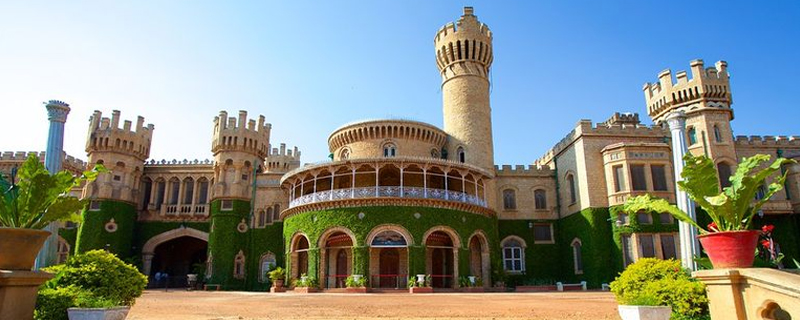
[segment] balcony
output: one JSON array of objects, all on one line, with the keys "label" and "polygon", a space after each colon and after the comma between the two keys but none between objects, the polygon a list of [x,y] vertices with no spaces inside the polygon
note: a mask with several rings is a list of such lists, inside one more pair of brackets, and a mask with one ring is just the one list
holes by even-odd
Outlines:
[{"label": "balcony", "polygon": [[160,216],[168,219],[171,218],[197,218],[199,217],[204,218],[208,216],[209,212],[209,204],[161,204],[159,211]]},{"label": "balcony", "polygon": [[367,198],[405,198],[428,199],[438,199],[453,202],[457,202],[475,205],[483,207],[488,207],[485,201],[471,194],[455,191],[436,189],[413,187],[380,186],[378,187],[369,187],[351,188],[322,191],[305,195],[295,199],[290,202],[289,207],[291,208],[302,205],[326,201]]}]

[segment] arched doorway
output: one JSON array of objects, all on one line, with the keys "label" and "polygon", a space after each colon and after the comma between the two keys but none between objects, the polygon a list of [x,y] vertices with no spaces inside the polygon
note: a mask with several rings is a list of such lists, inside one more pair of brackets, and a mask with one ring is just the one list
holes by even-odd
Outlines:
[{"label": "arched doorway", "polygon": [[405,287],[408,276],[408,242],[405,236],[398,231],[389,229],[377,233],[372,236],[370,243],[370,250],[371,280],[374,287],[387,288],[401,288]]},{"label": "arched doorway", "polygon": [[427,273],[431,275],[432,286],[435,288],[450,288],[454,287],[457,275],[456,270],[457,256],[457,246],[451,236],[447,233],[443,231],[434,231],[427,236],[425,242],[427,263],[426,265]]},{"label": "arched doorway", "polygon": [[309,244],[308,240],[305,235],[299,234],[294,237],[292,242],[291,261],[291,272],[290,277],[293,279],[298,279],[304,274],[308,274],[308,258]]},{"label": "arched doorway", "polygon": [[187,286],[187,275],[195,273],[196,266],[203,266],[207,258],[208,245],[206,241],[188,236],[183,236],[164,242],[156,246],[151,264],[150,277],[154,277],[157,272],[165,273],[169,275],[168,282],[169,287],[183,287]]},{"label": "arched doorway", "polygon": [[469,243],[470,261],[470,272],[469,276],[481,277],[484,287],[489,287],[491,274],[490,269],[490,254],[485,236],[481,232],[476,232],[470,239]]},{"label": "arched doorway", "polygon": [[336,228],[324,233],[320,238],[321,255],[322,259],[321,264],[322,268],[320,274],[321,279],[325,288],[344,288],[346,278],[351,275],[352,265],[352,248],[354,243],[353,237],[348,230],[341,228]]}]

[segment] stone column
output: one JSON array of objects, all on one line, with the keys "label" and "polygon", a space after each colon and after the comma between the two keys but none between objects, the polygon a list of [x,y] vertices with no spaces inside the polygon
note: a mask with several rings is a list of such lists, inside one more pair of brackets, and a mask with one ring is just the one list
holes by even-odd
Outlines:
[{"label": "stone column", "polygon": [[[64,157],[63,152],[64,128],[67,116],[70,111],[69,105],[63,102],[55,100],[50,100],[46,105],[48,116],[50,122],[48,138],[44,162],[46,169],[52,174],[59,172],[62,168],[62,162]],[[34,268],[37,270],[41,268],[53,265],[56,261],[58,242],[58,226],[59,222],[52,222],[44,229],[52,233],[47,239],[37,257]]]},{"label": "stone column", "polygon": [[[666,119],[671,133],[675,183],[676,201],[678,208],[687,213],[692,219],[696,221],[695,203],[690,200],[687,194],[678,187],[677,183],[682,180],[681,176],[684,165],[683,157],[688,150],[686,145],[685,130],[686,118],[685,113],[681,111],[677,111],[667,115]],[[697,238],[698,232],[696,228],[685,222],[680,221],[679,226],[680,254],[683,267],[692,270],[697,270],[693,257],[700,254],[699,245]]]}]

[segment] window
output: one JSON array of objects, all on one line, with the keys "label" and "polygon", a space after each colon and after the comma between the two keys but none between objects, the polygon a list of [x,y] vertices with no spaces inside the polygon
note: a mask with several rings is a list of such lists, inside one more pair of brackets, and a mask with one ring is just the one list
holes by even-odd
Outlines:
[{"label": "window", "polygon": [[164,202],[165,196],[166,185],[165,181],[161,180],[162,181],[158,181],[157,186],[156,201],[155,205],[157,209],[161,207],[161,206]]},{"label": "window", "polygon": [[630,167],[632,183],[632,191],[647,191],[647,186],[646,182],[645,175],[644,165],[631,165]]},{"label": "window", "polygon": [[272,207],[268,207],[265,214],[265,220],[264,224],[272,224],[273,216],[273,209]]},{"label": "window", "polygon": [[510,239],[505,241],[503,245],[503,254],[502,254],[504,270],[511,272],[522,272],[525,270],[524,265],[524,253],[522,244],[518,240],[514,239]]},{"label": "window", "polygon": [[620,213],[617,218],[618,225],[628,225],[629,223],[629,219],[628,215],[624,213]]},{"label": "window", "polygon": [[640,212],[636,214],[637,222],[640,224],[652,224],[652,216],[650,213]]},{"label": "window", "polygon": [[121,181],[121,176],[119,175],[114,175],[113,178],[114,181]]},{"label": "window", "polygon": [[101,210],[101,202],[96,200],[91,200],[89,206],[89,211],[97,211]]},{"label": "window", "polygon": [[516,210],[515,190],[511,189],[506,189],[504,190],[503,191],[503,199],[504,209],[507,210]]},{"label": "window", "polygon": [[612,168],[614,176],[614,188],[615,192],[618,192],[625,191],[625,180],[623,166],[619,165]]},{"label": "window", "polygon": [[634,258],[633,249],[631,242],[631,235],[627,234],[621,236],[622,247],[623,253],[624,266],[626,267],[634,262]]},{"label": "window", "polygon": [[440,154],[438,150],[436,149],[432,149],[431,152],[431,157],[434,158],[438,158],[436,159],[440,158]]},{"label": "window", "polygon": [[580,239],[575,238],[577,239],[574,239],[571,245],[573,250],[574,266],[574,273],[577,274],[583,274],[582,255],[582,244],[580,240]]},{"label": "window", "polygon": [[577,202],[576,189],[574,178],[573,174],[568,174],[566,178],[568,184],[570,196],[570,204],[573,204]]},{"label": "window", "polygon": [[670,234],[661,234],[660,237],[662,256],[663,259],[677,259],[677,254],[676,245],[674,236]]},{"label": "window", "polygon": [[552,228],[552,224],[546,223],[538,223],[533,225],[534,239],[534,243],[554,243]]},{"label": "window", "polygon": [[275,221],[279,221],[280,219],[280,204],[275,204],[274,207],[274,215],[273,220]]},{"label": "window", "polygon": [[763,199],[766,195],[766,189],[764,185],[759,185],[761,186],[758,186],[755,196],[755,200],[759,200]]},{"label": "window", "polygon": [[727,164],[723,163],[719,163],[718,166],[718,174],[720,182],[720,187],[723,188],[731,186],[730,178],[731,176],[731,167]]},{"label": "window", "polygon": [[715,124],[713,128],[715,139],[715,141],[718,143],[722,143],[723,141],[721,133],[718,126],[716,125]]},{"label": "window", "polygon": [[260,228],[264,227],[265,225],[266,217],[266,213],[263,209],[259,211],[256,218],[256,226]]},{"label": "window", "polygon": [[221,205],[220,203],[221,211],[232,211],[233,209],[233,201],[231,200],[221,200]]},{"label": "window", "polygon": [[384,153],[384,157],[395,157],[396,155],[396,146],[392,143],[388,143],[384,145],[383,149]]},{"label": "window", "polygon": [[346,148],[342,150],[340,154],[340,160],[345,160],[349,159],[350,154],[350,150]]},{"label": "window", "polygon": [[276,259],[274,254],[268,252],[261,256],[260,265],[259,263],[260,268],[259,273],[259,281],[263,283],[267,281],[269,277],[267,273],[277,266]]},{"label": "window", "polygon": [[459,147],[457,150],[458,161],[462,163],[466,162],[465,161],[465,152],[463,147]]},{"label": "window", "polygon": [[[210,279],[213,274],[213,259],[211,254],[209,254],[206,263],[206,271],[205,275],[206,279]],[[211,228],[213,231],[213,221],[212,224],[212,228]]]},{"label": "window", "polygon": [[654,240],[653,235],[646,235],[640,234],[638,237],[641,253],[640,257],[645,258],[649,258],[656,257],[656,254],[654,244]]},{"label": "window", "polygon": [[199,181],[199,186],[198,199],[197,203],[200,204],[206,204],[208,199],[209,182],[205,178],[201,178]]},{"label": "window", "polygon": [[662,224],[666,225],[671,224],[673,223],[673,219],[671,214],[667,213],[660,213],[659,216],[659,222]]},{"label": "window", "polygon": [[242,250],[241,249],[235,257],[234,262],[234,278],[239,279],[244,279],[245,275],[245,255],[244,255]]},{"label": "window", "polygon": [[546,209],[547,207],[546,190],[539,189],[534,191],[535,209],[541,209],[539,210]]},{"label": "window", "polygon": [[170,197],[169,204],[172,205],[178,204],[178,200],[180,188],[180,181],[177,180],[177,178],[173,178],[173,179],[170,183]]},{"label": "window", "polygon": [[697,143],[696,130],[694,127],[689,127],[687,131],[688,135],[688,137],[689,145],[693,145]]},{"label": "window", "polygon": [[667,182],[665,171],[665,166],[661,165],[651,165],[651,171],[653,187],[653,191],[668,191]]},{"label": "window", "polygon": [[59,236],[58,240],[57,255],[57,259],[56,263],[59,264],[66,262],[69,256],[70,248],[70,247],[66,240],[62,238]]}]

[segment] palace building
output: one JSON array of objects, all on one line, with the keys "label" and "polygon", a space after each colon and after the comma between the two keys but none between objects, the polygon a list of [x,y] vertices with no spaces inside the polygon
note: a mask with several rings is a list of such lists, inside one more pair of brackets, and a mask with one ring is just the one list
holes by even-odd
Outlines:
[{"label": "palace building", "polygon": [[[685,111],[689,152],[711,157],[717,166],[721,184],[726,185],[739,159],[760,153],[800,159],[800,136],[733,136],[731,125],[734,115],[727,62],[721,61],[707,67],[701,59],[690,62],[690,72],[660,72],[657,82],[644,85],[645,108],[654,125],[641,124],[638,114],[616,113],[601,123],[581,119],[563,138],[530,165],[496,166],[494,160],[489,73],[495,53],[490,29],[467,7],[456,23],[448,23],[434,34],[434,58],[441,79],[443,127],[402,119],[365,120],[343,125],[327,136],[331,161],[301,165],[300,150],[270,141],[271,126],[263,115],[251,120],[245,110],[232,115],[222,110],[214,119],[210,149],[214,159],[202,161],[157,161],[149,158],[152,139],[166,139],[142,119],[122,122],[120,111],[112,111],[110,119],[97,110],[89,121],[85,162],[68,157],[64,167],[77,172],[101,163],[110,170],[81,191],[92,200],[80,225],[61,229],[61,255],[104,248],[134,262],[149,276],[166,271],[179,286],[187,274],[204,272],[206,284],[226,290],[269,290],[266,272],[273,265],[286,267],[289,277],[316,276],[321,288],[343,287],[347,275],[364,275],[375,288],[404,288],[409,275],[430,274],[434,288],[456,288],[463,277],[479,277],[483,285],[586,281],[591,288],[611,281],[625,266],[643,257],[678,258],[677,222],[667,214],[641,212],[630,216],[620,213],[619,205],[632,196],[648,193],[674,201],[675,190],[670,133],[664,120],[671,111]],[[774,195],[755,222],[776,224],[776,235],[785,256],[800,259],[800,167],[796,163],[783,169],[789,173],[785,189]],[[5,152],[0,158],[0,169],[6,171],[26,158],[26,153]]]}]

